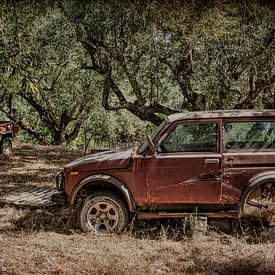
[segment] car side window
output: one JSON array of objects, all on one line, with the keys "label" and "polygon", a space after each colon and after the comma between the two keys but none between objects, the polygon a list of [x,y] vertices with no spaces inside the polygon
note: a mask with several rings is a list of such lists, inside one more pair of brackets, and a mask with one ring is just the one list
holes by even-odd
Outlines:
[{"label": "car side window", "polygon": [[230,151],[235,150],[252,150],[271,149],[275,149],[275,121],[249,121],[245,122],[231,122],[225,123],[225,149]]},{"label": "car side window", "polygon": [[189,152],[217,152],[218,146],[218,125],[214,123],[194,123],[190,124],[178,124],[172,131],[160,146],[159,148],[159,152],[164,153]]}]

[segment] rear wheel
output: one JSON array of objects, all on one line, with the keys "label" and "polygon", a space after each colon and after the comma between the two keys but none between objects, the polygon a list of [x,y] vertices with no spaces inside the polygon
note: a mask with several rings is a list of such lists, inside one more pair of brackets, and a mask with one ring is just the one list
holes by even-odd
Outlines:
[{"label": "rear wheel", "polygon": [[275,183],[273,182],[269,182],[258,186],[252,189],[247,195],[243,202],[242,208],[241,211],[241,216],[254,216],[258,218],[265,219],[269,220],[274,218],[275,212]]},{"label": "rear wheel", "polygon": [[1,153],[2,153],[6,155],[11,155],[12,153],[12,143],[10,139],[4,139],[1,143]]},{"label": "rear wheel", "polygon": [[124,229],[128,222],[128,213],[126,208],[124,204],[121,199],[114,194],[110,192],[96,192],[91,195],[84,200],[82,205],[79,211],[78,218],[79,225],[81,230],[85,232],[104,233],[121,233],[123,229]]}]

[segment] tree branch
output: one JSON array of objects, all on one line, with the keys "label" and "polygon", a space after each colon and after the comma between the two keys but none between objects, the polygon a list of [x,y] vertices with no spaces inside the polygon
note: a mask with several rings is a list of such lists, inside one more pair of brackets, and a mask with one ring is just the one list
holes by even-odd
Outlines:
[{"label": "tree branch", "polygon": [[240,109],[253,107],[253,102],[261,92],[270,87],[275,83],[275,74],[273,74],[270,78],[270,79],[263,81],[256,81],[255,83],[255,76],[253,75],[250,76],[250,89],[245,99],[240,103],[235,106],[235,108]]},{"label": "tree branch", "polygon": [[129,70],[125,61],[124,57],[120,57],[119,60],[117,57],[117,60],[121,66],[127,77],[131,85],[133,92],[136,96],[138,101],[139,101],[144,104],[145,104],[145,100],[142,95],[142,93],[140,87],[140,86],[137,81],[135,77]]},{"label": "tree branch", "polygon": [[[133,102],[127,102],[124,96],[118,87],[114,82],[109,73],[105,78],[103,95],[102,104],[103,107],[108,110],[116,110],[125,109],[129,111],[139,118],[143,120],[152,122],[156,125],[158,125],[162,122],[162,118],[161,118],[154,113],[159,113],[170,114],[176,112],[168,107],[163,106],[158,103],[155,103],[149,106],[147,106],[138,101]],[[113,90],[120,102],[110,102],[109,99],[111,90]]]},{"label": "tree branch", "polygon": [[[113,110],[126,109],[129,107],[129,103],[126,100],[124,96],[120,90],[111,77],[111,72],[109,72],[106,76],[105,78],[103,90],[102,105],[105,109],[109,110]],[[113,103],[109,101],[110,93],[111,89],[113,90],[119,100],[119,102],[115,103]]]},{"label": "tree branch", "polygon": [[[159,56],[159,61],[164,64],[168,66],[172,73],[180,88],[182,95],[187,99],[189,103],[192,107],[192,110],[196,111],[203,110],[205,106],[202,106],[202,102],[200,102],[198,94],[193,91],[192,87],[190,82],[192,73],[192,58],[191,49],[187,55],[183,55],[179,61],[179,63],[174,65],[169,62],[166,58],[160,57]],[[203,97],[203,95],[200,96]]]},{"label": "tree branch", "polygon": [[77,120],[73,129],[70,134],[67,134],[65,135],[66,143],[69,143],[76,138],[79,132],[83,122],[85,120],[86,116],[86,115],[83,111],[82,114],[77,117]]},{"label": "tree branch", "polygon": [[106,73],[106,69],[102,66],[102,64],[99,65],[96,58],[97,50],[97,46],[93,43],[87,40],[81,39],[79,39],[79,40],[83,46],[87,51],[88,52],[91,59],[92,65],[88,65],[86,64],[81,66],[82,69],[88,69],[93,70],[99,73],[100,74],[104,74]]},{"label": "tree branch", "polygon": [[162,105],[157,102],[152,103],[148,108],[148,111],[154,113],[161,113],[167,115],[169,115],[174,113],[181,112],[178,110],[172,109],[163,105]]},{"label": "tree branch", "polygon": [[270,46],[274,40],[275,36],[275,28],[273,27],[271,27],[269,32],[267,36],[265,37],[263,45],[257,50],[259,51],[256,51],[254,57],[258,57],[262,55]]}]

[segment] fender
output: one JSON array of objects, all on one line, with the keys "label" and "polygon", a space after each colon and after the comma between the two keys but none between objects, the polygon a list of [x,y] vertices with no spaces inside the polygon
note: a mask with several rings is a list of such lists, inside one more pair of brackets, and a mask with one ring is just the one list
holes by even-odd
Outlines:
[{"label": "fender", "polygon": [[80,190],[83,187],[88,184],[91,185],[95,184],[95,182],[99,180],[111,183],[113,185],[119,189],[124,195],[128,204],[130,212],[135,212],[136,210],[136,206],[132,195],[130,191],[126,185],[121,181],[115,177],[104,174],[96,174],[87,177],[82,180],[75,186],[74,187],[71,193],[69,198],[70,204],[72,204],[77,194]]},{"label": "fender", "polygon": [[250,192],[256,187],[267,182],[271,181],[275,181],[275,171],[271,171],[271,172],[262,173],[255,176],[249,180],[249,184],[248,185],[244,190],[242,194],[241,201],[240,209],[241,213],[244,209],[244,206],[246,202],[246,200]]}]

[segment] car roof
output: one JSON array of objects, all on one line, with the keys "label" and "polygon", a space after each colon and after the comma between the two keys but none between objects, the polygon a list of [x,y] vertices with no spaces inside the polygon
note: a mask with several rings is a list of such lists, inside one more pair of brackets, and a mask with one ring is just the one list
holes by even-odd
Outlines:
[{"label": "car roof", "polygon": [[263,110],[255,109],[252,109],[248,110],[224,110],[208,111],[190,112],[176,113],[171,115],[166,118],[170,122],[179,121],[177,120],[197,119],[209,119],[224,118],[245,117],[274,117],[275,119],[275,109],[261,109]]}]

